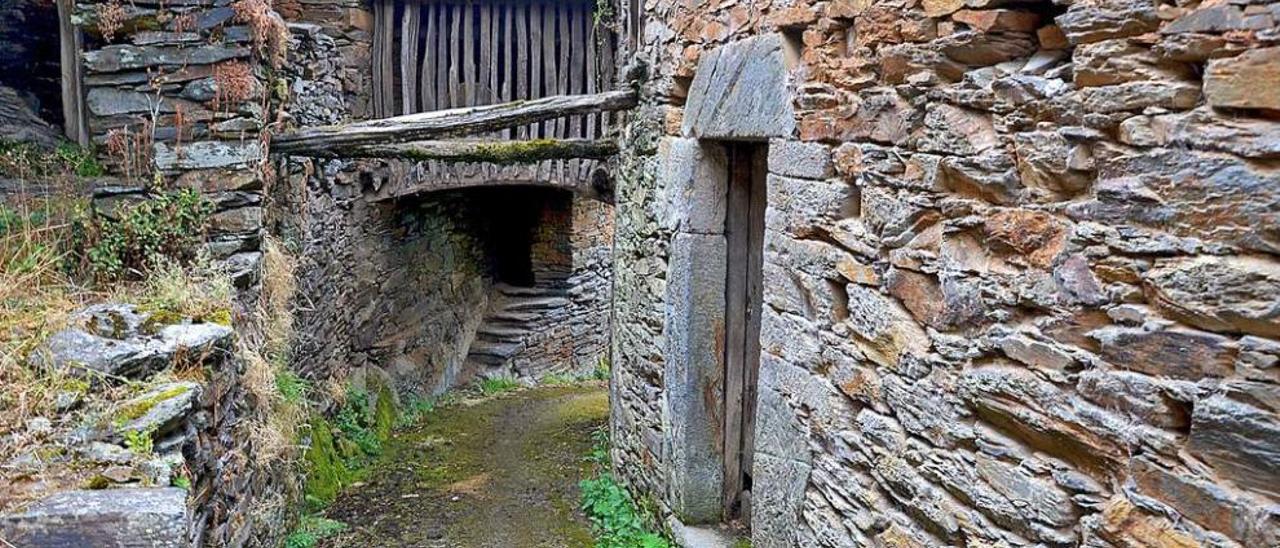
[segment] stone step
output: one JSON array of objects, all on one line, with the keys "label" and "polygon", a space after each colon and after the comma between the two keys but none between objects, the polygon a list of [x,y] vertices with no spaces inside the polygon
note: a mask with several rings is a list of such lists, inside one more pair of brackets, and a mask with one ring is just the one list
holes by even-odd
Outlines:
[{"label": "stone step", "polygon": [[472,343],[468,356],[470,357],[489,356],[505,359],[514,355],[520,351],[523,347],[523,343],[519,342],[493,342],[482,340],[477,340]]},{"label": "stone step", "polygon": [[477,339],[492,340],[517,340],[529,334],[529,330],[522,327],[517,324],[503,322],[503,323],[486,322],[477,329],[476,334]]},{"label": "stone step", "polygon": [[494,322],[513,322],[519,324],[533,321],[539,318],[542,314],[535,312],[512,310],[506,310],[504,309],[491,314],[486,318],[485,323]]},{"label": "stone step", "polygon": [[558,308],[566,306],[570,304],[569,300],[563,297],[555,296],[545,296],[547,297],[527,298],[514,299],[503,306],[504,310],[518,311],[535,310],[542,310]]},{"label": "stone step", "polygon": [[561,296],[567,293],[564,289],[541,286],[528,287],[503,284],[498,284],[494,286],[501,294],[510,297],[514,297]]}]

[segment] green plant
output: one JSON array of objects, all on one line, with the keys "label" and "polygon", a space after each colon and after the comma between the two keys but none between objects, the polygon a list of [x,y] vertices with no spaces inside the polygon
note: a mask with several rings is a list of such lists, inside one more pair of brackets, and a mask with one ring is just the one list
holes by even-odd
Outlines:
[{"label": "green plant", "polygon": [[82,177],[100,177],[106,174],[105,168],[99,163],[93,150],[80,147],[73,143],[66,142],[60,144],[55,150],[53,155],[57,162],[76,175]]},{"label": "green plant", "polygon": [[539,380],[540,384],[550,386],[557,386],[574,384],[580,381],[580,377],[564,373],[556,373],[544,376]]},{"label": "green plant", "polygon": [[303,515],[298,528],[287,536],[284,544],[286,548],[311,548],[317,545],[319,541],[347,530],[348,526],[343,522],[319,516],[309,515]]},{"label": "green plant", "polygon": [[599,428],[592,433],[593,447],[585,459],[594,464],[595,476],[579,483],[582,496],[582,508],[591,522],[596,538],[596,548],[669,548],[673,545],[664,536],[649,529],[643,512],[624,487],[617,482],[608,471],[609,467],[609,437],[607,428]]},{"label": "green plant", "polygon": [[119,210],[115,218],[97,214],[87,230],[91,243],[84,253],[96,280],[111,281],[130,278],[141,279],[147,272],[168,259],[183,265],[194,259],[198,244],[202,241],[205,224],[213,208],[195,190],[185,189],[173,192],[157,194],[149,199]]},{"label": "green plant", "polygon": [[603,23],[612,21],[614,17],[613,8],[611,0],[596,0],[595,7],[593,14],[594,23],[597,27]]},{"label": "green plant", "polygon": [[590,520],[597,539],[596,548],[668,548],[672,545],[661,535],[648,529],[629,493],[608,474],[602,474],[597,477],[580,482],[583,500],[582,507]]},{"label": "green plant", "polygon": [[296,373],[291,370],[285,369],[281,369],[276,372],[275,377],[276,389],[284,400],[289,403],[300,403],[305,401],[306,395],[310,387],[308,382]]},{"label": "green plant", "polygon": [[610,379],[611,366],[609,356],[605,355],[600,357],[592,373],[592,379],[599,381],[604,381]]},{"label": "green plant", "polygon": [[484,396],[490,396],[519,389],[520,385],[514,377],[501,376],[482,379],[478,386],[480,393]]},{"label": "green plant", "polygon": [[422,418],[431,413],[436,409],[439,402],[437,398],[420,396],[415,394],[409,397],[403,406],[403,409],[396,421],[396,428],[405,428],[412,425]]},{"label": "green plant", "polygon": [[175,475],[172,479],[171,484],[172,486],[180,488],[189,492],[191,488],[191,481],[188,477],[181,475]]},{"label": "green plant", "polygon": [[153,430],[130,430],[123,433],[125,447],[134,453],[142,456],[151,455],[154,451],[154,447]]},{"label": "green plant", "polygon": [[589,462],[602,469],[606,468],[610,465],[609,448],[609,433],[607,427],[603,427],[593,431],[591,435],[593,443],[592,449],[586,458]]},{"label": "green plant", "polygon": [[0,141],[0,174],[9,176],[27,178],[62,177],[98,177],[104,175],[106,170],[98,161],[92,149],[82,148],[73,143],[63,142],[51,151],[46,150],[29,143],[8,141]]},{"label": "green plant", "polygon": [[375,429],[375,422],[373,402],[368,392],[362,389],[348,388],[345,404],[340,408],[334,420],[336,425],[346,439],[354,443],[359,449],[362,455],[354,457],[348,465],[358,465],[361,456],[375,456],[381,453],[381,442]]}]

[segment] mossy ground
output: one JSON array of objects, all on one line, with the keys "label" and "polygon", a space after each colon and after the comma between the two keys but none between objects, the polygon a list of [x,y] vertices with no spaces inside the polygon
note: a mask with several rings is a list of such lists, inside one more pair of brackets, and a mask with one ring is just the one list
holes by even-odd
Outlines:
[{"label": "mossy ground", "polygon": [[608,391],[602,383],[534,388],[477,400],[457,402],[428,412],[413,426],[396,432],[384,446],[384,453],[368,470],[365,479],[345,489],[323,515],[349,524],[350,530],[322,542],[322,546],[391,546],[474,547],[487,546],[590,547],[593,543],[588,523],[578,510],[578,481],[589,473],[590,465],[582,458],[592,449],[592,432],[608,420]]}]

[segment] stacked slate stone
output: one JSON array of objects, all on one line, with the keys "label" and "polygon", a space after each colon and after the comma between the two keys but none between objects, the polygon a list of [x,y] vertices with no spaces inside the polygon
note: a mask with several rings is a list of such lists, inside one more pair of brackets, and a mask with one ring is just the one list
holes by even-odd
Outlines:
[{"label": "stacked slate stone", "polygon": [[676,335],[667,313],[670,266],[679,253],[679,212],[661,198],[689,177],[678,166],[703,163],[680,142],[720,123],[719,134],[762,129],[720,97],[749,94],[762,76],[751,52],[763,34],[782,41],[788,63],[777,101],[791,101],[796,129],[770,142],[763,331],[752,526],[755,547],[908,545],[1267,546],[1280,544],[1280,90],[1280,4],[1256,0],[1166,2],[1098,0],[1052,3],[981,0],[801,1],[787,2],[650,2],[638,54],[654,67],[618,184],[614,362],[615,461],[630,484],[668,510],[679,507],[673,469],[683,456],[671,428],[673,406],[667,340]]},{"label": "stacked slate stone", "polygon": [[74,19],[87,38],[82,60],[88,121],[92,140],[115,173],[126,177],[125,185],[98,190],[98,200],[105,202],[145,199],[148,193],[175,186],[196,189],[217,206],[211,220],[208,248],[214,258],[227,261],[234,269],[238,286],[245,287],[255,284],[263,222],[261,195],[264,150],[258,135],[268,121],[267,71],[261,59],[262,49],[253,38],[259,30],[243,15],[251,1],[201,0],[182,3],[95,1],[77,3]]},{"label": "stacked slate stone", "polygon": [[[65,416],[39,417],[29,422],[28,434],[44,441],[43,445],[4,464],[9,478],[46,478],[50,481],[20,482],[44,497],[27,506],[0,513],[0,537],[19,546],[223,546],[272,545],[282,537],[292,519],[299,471],[293,464],[256,458],[254,430],[246,426],[272,411],[245,388],[245,365],[236,349],[236,332],[221,324],[167,316],[125,304],[99,304],[75,313],[67,328],[51,336],[37,352],[48,369],[87,382],[90,393],[127,382],[145,386],[137,395],[85,420],[72,431],[64,428],[79,411],[98,412],[89,396],[75,390],[56,393],[57,407]],[[200,382],[157,380],[156,373],[184,368],[208,372]]]}]

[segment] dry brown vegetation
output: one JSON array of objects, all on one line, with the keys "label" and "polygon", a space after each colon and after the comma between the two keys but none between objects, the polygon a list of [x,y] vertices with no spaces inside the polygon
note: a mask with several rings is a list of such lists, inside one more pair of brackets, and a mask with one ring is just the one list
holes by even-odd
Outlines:
[{"label": "dry brown vegetation", "polygon": [[290,34],[285,22],[274,10],[269,0],[237,0],[233,5],[236,15],[236,21],[248,25],[252,31],[255,49],[274,69],[282,67],[286,59]]}]

